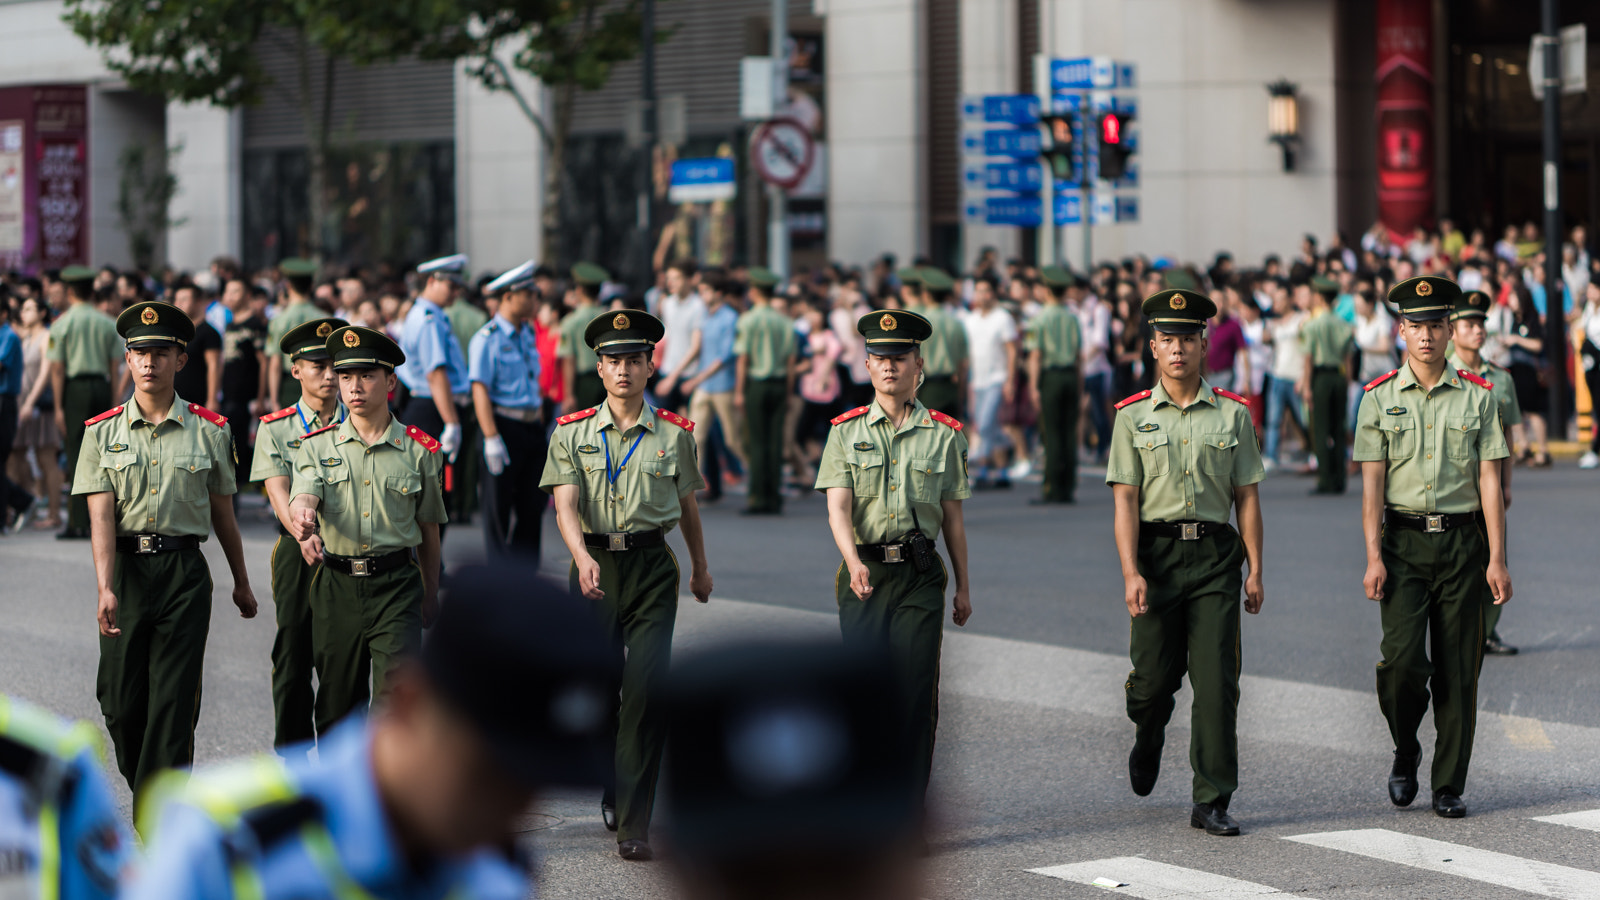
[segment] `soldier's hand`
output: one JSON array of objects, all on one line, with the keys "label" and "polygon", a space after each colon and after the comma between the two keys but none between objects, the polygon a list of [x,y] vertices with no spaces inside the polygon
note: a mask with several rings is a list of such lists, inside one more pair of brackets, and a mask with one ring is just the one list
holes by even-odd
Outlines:
[{"label": "soldier's hand", "polygon": [[304,507],[294,507],[291,511],[291,520],[293,535],[297,541],[302,543],[315,536],[318,528],[316,510]]},{"label": "soldier's hand", "polygon": [[1258,614],[1264,602],[1264,589],[1261,577],[1253,571],[1247,578],[1244,587],[1245,593],[1244,610],[1250,614]]},{"label": "soldier's hand", "polygon": [[235,585],[232,596],[233,601],[240,612],[241,618],[249,619],[256,617],[258,605],[250,585]]},{"label": "soldier's hand", "polygon": [[438,614],[439,606],[437,590],[425,592],[421,607],[421,617],[423,627],[428,628],[432,626]]},{"label": "soldier's hand", "polygon": [[1488,583],[1496,605],[1504,605],[1512,598],[1512,585],[1510,575],[1504,563],[1491,563],[1486,570],[1486,579]]},{"label": "soldier's hand", "polygon": [[310,565],[320,565],[324,560],[323,552],[324,548],[323,543],[320,537],[314,535],[299,543],[303,559]]},{"label": "soldier's hand", "polygon": [[745,407],[745,399],[742,389],[735,392],[733,403],[735,414],[742,417]]},{"label": "soldier's hand", "polygon": [[870,573],[868,569],[863,563],[858,562],[850,568],[851,587],[859,600],[866,601],[872,595],[873,589],[870,583]]},{"label": "soldier's hand", "polygon": [[1145,578],[1141,575],[1135,575],[1131,578],[1125,579],[1125,603],[1131,617],[1138,617],[1148,612],[1148,602],[1147,598],[1148,586]]},{"label": "soldier's hand", "polygon": [[64,435],[66,431],[65,417],[59,402],[54,416],[55,422],[58,432]]},{"label": "soldier's hand", "polygon": [[705,603],[709,600],[713,587],[713,580],[709,570],[692,571],[689,584],[691,592],[699,603]]},{"label": "soldier's hand", "polygon": [[1510,487],[1505,487],[1502,492],[1503,505],[1503,509],[1509,510],[1512,504],[1512,493]]},{"label": "soldier's hand", "polygon": [[579,576],[579,587],[585,598],[592,600],[600,600],[605,596],[599,585],[600,575],[600,568],[593,558],[586,555],[585,559],[576,563]]},{"label": "soldier's hand", "polygon": [[1369,562],[1363,581],[1367,597],[1374,601],[1381,601],[1384,597],[1383,586],[1387,577],[1386,566],[1380,561]]},{"label": "soldier's hand", "polygon": [[952,620],[955,625],[964,627],[972,613],[969,591],[963,590],[957,590],[954,596],[952,604]]},{"label": "soldier's hand", "polygon": [[118,598],[114,593],[108,590],[102,590],[99,594],[97,614],[100,635],[110,637],[120,636],[121,632],[117,625],[117,618]]}]

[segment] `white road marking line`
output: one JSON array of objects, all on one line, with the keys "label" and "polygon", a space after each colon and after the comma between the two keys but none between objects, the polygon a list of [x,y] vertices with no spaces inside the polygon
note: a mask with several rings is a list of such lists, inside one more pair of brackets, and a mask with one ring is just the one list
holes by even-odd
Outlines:
[{"label": "white road marking line", "polygon": [[1536,817],[1532,820],[1547,823],[1600,832],[1600,809],[1541,817]]},{"label": "white road marking line", "polygon": [[1530,860],[1511,855],[1379,829],[1356,830],[1289,836],[1286,840],[1342,851],[1420,869],[1461,877],[1560,900],[1590,900],[1600,896],[1600,873]]},{"label": "white road marking line", "polygon": [[1548,751],[1554,749],[1553,744],[1547,734],[1541,721],[1537,719],[1507,714],[1502,714],[1501,719],[1505,734],[1512,744],[1526,750]]},{"label": "white road marking line", "polygon": [[1137,857],[1118,857],[1088,862],[1027,870],[1032,873],[1086,885],[1108,880],[1122,883],[1122,887],[1108,889],[1122,895],[1150,900],[1238,900],[1285,893],[1273,887]]}]

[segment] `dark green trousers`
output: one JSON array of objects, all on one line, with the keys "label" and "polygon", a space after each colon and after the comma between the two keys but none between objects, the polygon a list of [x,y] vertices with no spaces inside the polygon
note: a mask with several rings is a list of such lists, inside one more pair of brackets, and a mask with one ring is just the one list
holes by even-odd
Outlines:
[{"label": "dark green trousers", "polygon": [[912,755],[907,764],[916,777],[915,783],[925,794],[931,775],[938,716],[938,696],[947,575],[941,557],[939,566],[920,573],[911,562],[890,564],[867,561],[873,593],[867,601],[860,600],[851,588],[849,572],[842,562],[836,575],[836,595],[844,644],[872,652],[887,653],[900,684],[905,746]]},{"label": "dark green trousers", "polygon": [[1380,706],[1389,725],[1396,750],[1406,754],[1421,753],[1417,732],[1432,700],[1436,735],[1431,782],[1433,791],[1463,794],[1475,736],[1477,689],[1484,638],[1484,607],[1490,594],[1485,576],[1489,553],[1482,526],[1473,525],[1435,534],[1386,527],[1382,539],[1382,558],[1388,573],[1380,606],[1383,632],[1376,682]]},{"label": "dark green trousers", "polygon": [[302,389],[300,384],[287,370],[283,373],[279,389],[279,409],[286,408],[298,402],[302,395]]},{"label": "dark green trousers", "polygon": [[212,582],[206,561],[199,548],[149,555],[115,553],[111,588],[118,598],[117,625],[122,634],[114,637],[101,636],[96,692],[115,751],[118,767],[136,797],[149,778],[162,770],[193,764],[194,730],[200,709],[204,656],[212,603]]},{"label": "dark green trousers", "polygon": [[271,557],[271,589],[275,610],[277,631],[271,653],[272,671],[271,687],[275,719],[274,748],[283,748],[315,739],[314,714],[312,617],[309,598],[311,580],[317,569],[305,562],[297,541],[281,534],[274,546]]},{"label": "dark green trousers", "polygon": [[574,392],[577,409],[581,410],[597,406],[604,402],[607,396],[603,381],[597,372],[575,372],[574,383]]},{"label": "dark green trousers", "polygon": [[[602,599],[592,604],[615,645],[622,673],[621,689],[610,719],[615,740],[615,798],[618,821],[617,841],[647,840],[665,744],[666,724],[656,695],[668,673],[678,599],[679,569],[672,551],[665,545],[625,551],[590,550],[599,567]],[[582,598],[575,564],[568,575],[573,595]]]},{"label": "dark green trousers", "polygon": [[1318,367],[1313,370],[1311,383],[1312,399],[1312,420],[1311,439],[1318,464],[1317,492],[1325,493],[1342,493],[1346,490],[1347,472],[1345,461],[1347,392],[1347,379],[1336,368]]},{"label": "dark green trousers", "polygon": [[1192,796],[1195,803],[1215,803],[1226,809],[1238,784],[1237,711],[1241,665],[1240,603],[1245,555],[1241,538],[1231,529],[1193,541],[1146,535],[1139,539],[1138,566],[1148,585],[1148,612],[1130,620],[1130,655],[1134,667],[1125,686],[1128,717],[1136,724],[1136,745],[1143,753],[1159,753],[1164,744],[1164,731],[1174,709],[1174,697],[1187,671],[1193,694],[1191,717],[1190,762],[1194,774]]},{"label": "dark green trousers", "polygon": [[746,418],[748,429],[747,455],[749,466],[748,489],[748,507],[752,510],[776,512],[782,509],[781,485],[784,443],[783,429],[787,403],[786,378],[748,379],[745,391]]},{"label": "dark green trousers", "polygon": [[327,733],[335,723],[353,712],[364,711],[372,696],[382,694],[384,679],[402,655],[421,643],[421,605],[424,589],[420,567],[413,561],[397,569],[373,576],[355,577],[318,566],[312,576],[309,592],[314,663],[319,681],[315,699],[315,726],[318,733]]},{"label": "dark green trousers", "polygon": [[[67,459],[66,479],[70,482],[75,478],[78,456],[87,429],[84,421],[112,407],[110,381],[98,376],[79,376],[66,379],[63,388],[62,408],[65,421],[65,448]],[[89,527],[87,495],[75,494],[69,497],[66,530],[87,534]]]},{"label": "dark green trousers", "polygon": [[917,398],[930,410],[939,411],[956,418],[961,419],[960,392],[952,375],[934,376],[929,375],[917,393]]},{"label": "dark green trousers", "polygon": [[1068,503],[1074,499],[1077,480],[1077,432],[1081,393],[1076,368],[1054,368],[1041,371],[1039,379],[1040,400],[1039,423],[1045,454],[1042,490],[1043,499]]}]

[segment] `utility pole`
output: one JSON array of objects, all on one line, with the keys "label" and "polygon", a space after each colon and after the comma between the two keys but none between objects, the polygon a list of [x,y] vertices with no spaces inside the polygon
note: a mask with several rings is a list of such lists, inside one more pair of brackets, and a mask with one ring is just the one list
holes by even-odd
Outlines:
[{"label": "utility pole", "polygon": [[[784,189],[774,185],[767,185],[767,195],[769,216],[768,229],[768,268],[781,277],[786,279],[790,273],[790,240],[787,215],[787,195]],[[778,116],[788,101],[789,68],[786,46],[788,42],[787,15],[787,0],[772,0],[770,55],[773,67],[773,115]]]},{"label": "utility pole", "polygon": [[655,0],[643,0],[641,11],[641,124],[644,141],[640,170],[641,191],[638,201],[637,220],[641,235],[642,270],[647,289],[654,286],[655,273],[653,269],[655,229],[654,164],[659,135],[659,123],[655,84]]},{"label": "utility pole", "polygon": [[1559,0],[1542,0],[1543,106],[1543,135],[1545,230],[1545,278],[1546,306],[1544,341],[1549,369],[1549,430],[1556,439],[1564,440],[1567,434],[1568,398],[1566,361],[1568,342],[1562,268],[1563,219],[1561,204],[1561,126],[1562,68],[1560,58]]}]

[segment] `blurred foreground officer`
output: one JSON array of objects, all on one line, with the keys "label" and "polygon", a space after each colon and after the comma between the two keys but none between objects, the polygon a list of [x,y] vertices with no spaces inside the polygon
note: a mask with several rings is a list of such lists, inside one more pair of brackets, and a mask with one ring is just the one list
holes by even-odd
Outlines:
[{"label": "blurred foreground officer", "polygon": [[395,669],[385,701],[369,719],[352,719],[324,737],[317,764],[260,757],[197,773],[185,786],[177,773],[158,784],[141,824],[151,836],[147,866],[126,895],[133,900],[439,900],[457,898],[520,900],[530,895],[529,859],[516,844],[518,823],[543,787],[595,785],[605,773],[605,700],[616,684],[611,648],[587,611],[530,569],[466,569],[456,575],[444,609],[421,652]]},{"label": "blurred foreground officer", "polygon": [[1367,555],[1364,587],[1368,598],[1380,602],[1383,635],[1377,677],[1378,698],[1396,748],[1389,783],[1392,803],[1406,807],[1416,798],[1421,748],[1417,733],[1432,697],[1436,738],[1431,777],[1434,812],[1443,817],[1464,817],[1463,793],[1474,740],[1477,690],[1484,640],[1484,609],[1490,601],[1501,605],[1512,598],[1512,584],[1506,565],[1500,460],[1509,455],[1491,385],[1470,371],[1448,369],[1445,352],[1451,329],[1447,319],[1461,293],[1456,283],[1437,276],[1420,276],[1395,285],[1387,296],[1399,308],[1408,361],[1400,368],[1369,383],[1359,409],[1354,458],[1363,464],[1362,516]]},{"label": "blurred foreground officer", "polygon": [[[115,322],[92,304],[94,270],[76,265],[62,270],[61,277],[70,298],[69,308],[50,325],[46,355],[56,407],[56,426],[64,436],[69,481],[77,469],[77,461],[85,436],[85,420],[110,406],[112,402],[112,381],[122,351]],[[85,539],[89,537],[88,507],[82,495],[74,491],[68,502],[67,525],[57,536],[62,539]]]},{"label": "blurred foreground officer", "polygon": [[598,302],[600,287],[611,278],[607,270],[594,263],[580,262],[573,265],[571,271],[573,308],[560,323],[557,356],[561,366],[564,389],[562,409],[566,413],[596,407],[607,399],[605,384],[596,369],[599,359],[585,340],[586,329],[601,312]]},{"label": "blurred foreground officer", "polygon": [[674,810],[674,864],[688,900],[910,900],[922,896],[913,862],[920,843],[920,793],[904,763],[903,734],[896,727],[895,677],[883,656],[850,651],[838,646],[794,644],[735,647],[704,653],[675,670],[669,695],[671,756],[664,780]]},{"label": "blurred foreground officer", "polygon": [[1077,315],[1063,304],[1062,292],[1074,285],[1077,277],[1061,266],[1044,266],[1039,273],[1045,301],[1041,309],[1027,325],[1024,347],[1028,350],[1027,370],[1035,407],[1039,410],[1040,429],[1046,457],[1041,497],[1029,502],[1036,504],[1074,504],[1077,481],[1077,434],[1083,371],[1081,327]]},{"label": "blurred foreground officer", "polygon": [[735,408],[744,408],[748,431],[748,507],[740,513],[750,515],[781,515],[785,412],[795,377],[797,345],[793,320],[771,308],[772,293],[779,283],[779,277],[765,268],[751,267],[749,274],[749,310],[738,319],[735,344],[736,364]]},{"label": "blurred foreground officer", "polygon": [[344,420],[346,413],[325,340],[334,330],[347,324],[337,317],[309,321],[286,332],[278,347],[291,361],[290,375],[301,389],[298,402],[260,418],[250,476],[253,482],[262,482],[281,532],[270,557],[272,595],[275,607],[277,631],[272,650],[272,692],[275,720],[274,747],[280,749],[314,740],[313,644],[309,586],[317,567],[305,560],[292,533],[291,490],[296,458],[304,436]]},{"label": "blurred foreground officer", "polygon": [[485,515],[484,535],[490,559],[513,554],[536,566],[540,558],[542,516],[550,498],[539,488],[539,480],[549,449],[539,388],[540,362],[534,329],[529,323],[538,299],[534,282],[535,265],[531,260],[497,278],[486,287],[486,294],[500,298],[497,314],[471,338],[468,355],[475,414],[483,435],[483,453],[487,476],[483,481],[481,504]]},{"label": "blurred foreground officer", "polygon": [[0,695],[0,897],[18,900],[49,898],[64,900],[109,900],[117,895],[120,881],[134,853],[134,842],[121,823],[104,771],[98,732],[87,723],[68,724],[32,706]]},{"label": "blurred foreground officer", "polygon": [[[1193,693],[1190,757],[1193,777],[1191,825],[1214,835],[1238,835],[1240,828],[1227,812],[1238,783],[1237,712],[1241,658],[1240,594],[1246,611],[1256,615],[1263,604],[1263,528],[1257,485],[1265,476],[1247,401],[1239,395],[1212,387],[1201,377],[1207,350],[1204,328],[1217,307],[1206,296],[1186,290],[1166,290],[1146,298],[1141,309],[1154,330],[1151,347],[1160,376],[1155,386],[1117,403],[1106,480],[1113,488],[1115,536],[1125,584],[1125,602],[1131,618],[1130,655],[1134,667],[1125,685],[1128,717],[1136,724],[1135,742],[1128,761],[1130,783],[1136,795],[1147,796],[1156,784],[1167,725],[1186,670]],[[1237,509],[1238,531],[1229,525],[1230,507]],[[1240,569],[1248,561],[1248,578]]]},{"label": "blurred foreground officer", "polygon": [[1340,288],[1337,281],[1321,276],[1311,279],[1314,297],[1310,320],[1301,328],[1300,341],[1304,354],[1301,394],[1311,413],[1311,441],[1317,464],[1317,484],[1311,494],[1344,494],[1347,482],[1345,455],[1350,353],[1354,348],[1354,331],[1352,326],[1331,309]]},{"label": "blurred foreground officer", "polygon": [[667,725],[655,695],[669,668],[681,572],[665,536],[679,522],[691,559],[690,590],[701,603],[708,601],[712,588],[695,492],[703,487],[691,422],[671,412],[651,408],[644,400],[645,389],[655,371],[651,353],[665,332],[661,322],[647,313],[629,310],[594,318],[584,338],[597,355],[608,398],[601,405],[559,418],[540,485],[554,496],[559,529],[573,560],[569,582],[573,593],[591,601],[620,654],[626,648],[620,697],[613,700],[615,747],[615,792],[602,798],[602,817],[607,827],[618,832],[618,854],[631,861],[652,859],[648,838]]},{"label": "blurred foreground officer", "polygon": [[135,388],[131,401],[90,419],[73,484],[74,494],[87,494],[98,595],[100,650],[97,692],[120,769],[136,796],[146,780],[160,770],[193,762],[194,730],[200,708],[203,662],[212,609],[212,577],[200,545],[214,529],[234,579],[233,601],[244,618],[254,617],[258,606],[250,585],[232,500],[236,490],[236,457],[226,418],[176,396],[172,378],[188,360],[183,348],[194,335],[194,323],[170,303],[144,302],[130,307],[117,318],[117,330],[127,343],[126,359]]},{"label": "blurred foreground officer", "polygon": [[964,627],[971,614],[965,530],[961,503],[970,496],[966,466],[968,446],[959,422],[915,400],[923,363],[919,344],[932,332],[927,320],[906,310],[868,313],[858,321],[857,330],[863,335],[875,400],[834,419],[819,467],[816,490],[826,493],[830,530],[843,559],[834,579],[844,644],[872,653],[888,653],[901,689],[897,713],[907,754],[900,763],[911,775],[918,792],[925,792],[930,778],[938,716],[938,689],[945,595],[950,579],[935,547],[942,531],[954,573],[953,623]]}]

